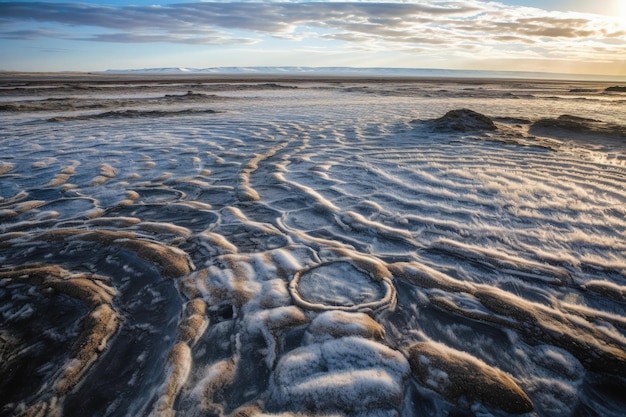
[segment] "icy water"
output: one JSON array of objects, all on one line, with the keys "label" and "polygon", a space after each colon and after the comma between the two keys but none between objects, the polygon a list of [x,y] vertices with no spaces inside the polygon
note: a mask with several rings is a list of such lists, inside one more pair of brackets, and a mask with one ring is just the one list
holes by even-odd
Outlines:
[{"label": "icy water", "polygon": [[[0,92],[0,410],[1,416],[405,416],[623,416],[626,409],[626,154],[626,93],[604,91],[612,84],[435,80],[399,81],[186,82],[173,83],[4,82]],[[496,125],[472,126],[444,114],[464,107],[484,114]]]}]

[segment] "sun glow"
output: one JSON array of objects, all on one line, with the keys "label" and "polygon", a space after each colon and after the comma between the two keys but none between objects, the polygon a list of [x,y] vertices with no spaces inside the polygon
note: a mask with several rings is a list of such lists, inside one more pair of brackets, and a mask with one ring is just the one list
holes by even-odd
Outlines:
[{"label": "sun glow", "polygon": [[619,1],[616,7],[617,16],[623,20],[622,24],[626,26],[626,0],[623,0]]}]

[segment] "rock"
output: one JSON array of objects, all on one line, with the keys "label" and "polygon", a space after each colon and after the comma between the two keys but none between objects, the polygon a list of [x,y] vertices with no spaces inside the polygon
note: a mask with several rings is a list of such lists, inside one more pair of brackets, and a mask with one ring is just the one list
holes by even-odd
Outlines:
[{"label": "rock", "polygon": [[603,91],[608,92],[626,92],[626,86],[612,86],[607,88]]},{"label": "rock", "polygon": [[611,123],[607,123],[599,120],[568,115],[562,115],[557,118],[548,118],[540,119],[533,123],[530,128],[530,132],[534,134],[543,135],[557,134],[560,132],[567,132],[570,138],[572,134],[581,134],[587,137],[591,136],[620,139],[626,138],[626,126]]},{"label": "rock", "polygon": [[494,123],[489,117],[474,111],[467,109],[458,109],[447,112],[443,117],[428,121],[436,131],[467,132],[485,130],[492,131],[498,129]]},{"label": "rock", "polygon": [[569,115],[562,115],[555,119],[553,118],[546,118],[538,120],[533,124],[533,127],[556,127],[566,129],[579,129],[591,123],[596,123],[600,122],[599,120]]}]

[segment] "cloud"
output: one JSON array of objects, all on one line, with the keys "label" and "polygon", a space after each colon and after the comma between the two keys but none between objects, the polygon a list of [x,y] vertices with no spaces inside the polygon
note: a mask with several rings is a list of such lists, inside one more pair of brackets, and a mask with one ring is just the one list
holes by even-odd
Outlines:
[{"label": "cloud", "polygon": [[32,29],[10,30],[4,31],[1,36],[5,39],[16,40],[30,40],[42,38],[62,38],[65,36],[63,33],[58,31],[40,28],[41,29]]},{"label": "cloud", "polygon": [[173,43],[195,45],[237,45],[256,44],[258,40],[247,38],[238,38],[215,36],[193,36],[169,34],[148,34],[126,33],[111,33],[107,34],[99,34],[83,38],[76,38],[79,40],[118,43]]},{"label": "cloud", "polygon": [[406,3],[379,3],[363,2],[341,3],[318,2],[314,3],[258,3],[236,2],[212,2],[176,4],[165,6],[135,6],[111,7],[79,3],[6,2],[0,4],[0,11],[5,19],[14,19],[58,23],[77,26],[89,26],[114,29],[133,30],[157,28],[173,31],[184,30],[198,25],[272,33],[288,31],[295,25],[316,25],[327,20],[338,21],[393,19],[389,22],[420,15],[440,16],[447,15],[461,15],[481,11],[479,7],[469,5],[463,2],[432,2],[435,5]]},{"label": "cloud", "polygon": [[[534,8],[509,6],[496,2],[467,0],[457,1],[386,2],[382,1],[332,2],[221,2],[181,3],[159,6],[108,6],[80,3],[0,2],[0,38],[12,40],[57,37],[99,42],[134,43],[169,43],[211,45],[247,45],[264,41],[272,37],[288,42],[297,42],[307,39],[315,39],[383,50],[431,50],[445,46],[445,53],[464,55],[468,52],[497,47],[501,51],[527,52],[529,56],[543,55],[547,57],[556,51],[578,58],[586,53],[590,56],[600,50],[605,54],[623,50],[626,45],[626,28],[614,18],[572,13],[550,12]],[[89,35],[80,34],[81,30],[89,30]],[[575,51],[571,48],[572,42],[576,43]]]}]

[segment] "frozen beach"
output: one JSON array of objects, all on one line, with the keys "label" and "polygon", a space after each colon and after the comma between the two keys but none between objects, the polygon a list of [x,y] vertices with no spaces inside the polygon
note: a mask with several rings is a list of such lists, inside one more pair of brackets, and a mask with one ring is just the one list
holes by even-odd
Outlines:
[{"label": "frozen beach", "polygon": [[537,416],[546,417],[623,416],[626,403],[626,95],[620,83],[490,79],[338,77],[152,76],[110,74],[0,75],[0,416],[399,416]]}]

